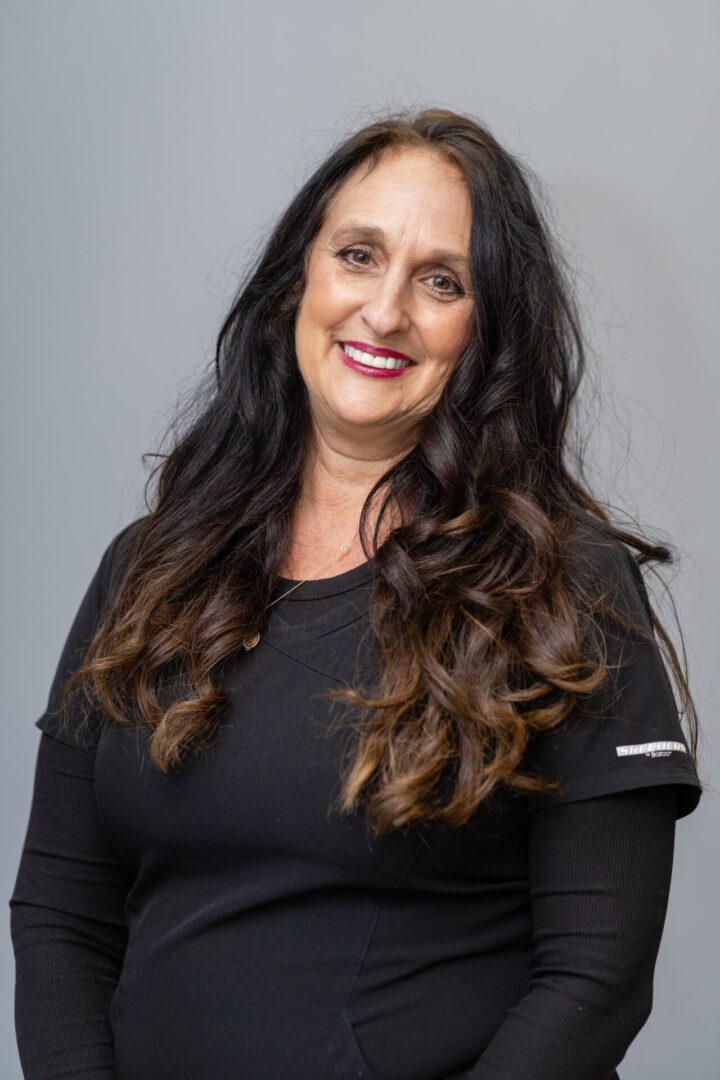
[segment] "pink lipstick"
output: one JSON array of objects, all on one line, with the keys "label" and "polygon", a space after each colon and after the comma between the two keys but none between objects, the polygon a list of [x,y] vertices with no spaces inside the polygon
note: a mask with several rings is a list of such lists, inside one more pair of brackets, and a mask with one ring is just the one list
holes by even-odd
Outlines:
[{"label": "pink lipstick", "polygon": [[[388,378],[401,376],[416,364],[412,361],[405,366],[396,368],[376,368],[362,362],[348,355],[345,351],[342,343],[338,342],[340,357],[344,364],[360,374],[376,378]],[[383,356],[406,360],[411,359],[402,354],[390,349],[380,349],[349,341],[345,343],[364,352],[368,352],[372,355]]]},{"label": "pink lipstick", "polygon": [[359,350],[376,356],[394,358],[409,361],[414,363],[413,359],[405,354],[392,349],[374,346],[364,342],[358,341],[348,340],[342,343]]}]

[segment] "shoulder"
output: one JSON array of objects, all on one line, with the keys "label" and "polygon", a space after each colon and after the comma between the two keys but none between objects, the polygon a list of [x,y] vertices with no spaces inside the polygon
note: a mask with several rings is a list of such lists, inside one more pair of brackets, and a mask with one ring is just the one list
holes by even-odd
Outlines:
[{"label": "shoulder", "polygon": [[620,540],[609,527],[597,520],[587,519],[575,523],[566,544],[566,556],[571,560],[593,580],[604,582],[610,582],[622,576],[630,570],[630,564],[637,565],[627,545]]},{"label": "shoulder", "polygon": [[565,556],[568,563],[583,583],[605,604],[636,621],[645,629],[649,629],[651,617],[651,606],[641,569],[630,548],[599,520],[585,520],[575,524],[566,545]]},{"label": "shoulder", "polygon": [[63,701],[65,684],[69,677],[79,666],[107,608],[114,579],[127,561],[134,547],[134,543],[142,529],[147,516],[133,521],[114,535],[103,551],[67,630],[49,690],[46,708],[35,724],[42,731],[75,748],[88,750],[97,742],[102,720],[93,710],[89,711],[81,696],[76,696],[66,708]]},{"label": "shoulder", "polygon": [[101,561],[103,591],[105,598],[114,593],[131,561],[146,524],[150,519],[151,515],[147,514],[133,520],[114,536],[106,548]]}]

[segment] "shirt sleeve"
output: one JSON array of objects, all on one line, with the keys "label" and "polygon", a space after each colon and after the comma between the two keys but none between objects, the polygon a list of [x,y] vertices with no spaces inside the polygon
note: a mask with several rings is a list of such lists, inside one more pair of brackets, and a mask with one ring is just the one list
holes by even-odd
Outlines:
[{"label": "shirt sleeve", "polygon": [[652,636],[648,641],[601,615],[596,618],[604,640],[609,671],[604,683],[580,701],[558,727],[531,737],[524,763],[529,771],[562,784],[560,793],[531,794],[528,799],[530,813],[544,807],[647,786],[673,784],[677,786],[677,818],[690,814],[697,806],[703,790],[680,721],[672,686],[649,617],[649,602],[642,575],[628,548],[616,539],[588,543],[579,549],[595,582],[611,602]]},{"label": "shirt sleeve", "polygon": [[532,975],[527,993],[509,1012],[488,1046],[467,1076],[467,1080],[614,1080],[618,1075],[615,1069],[651,1013],[654,971],[667,910],[673,861],[677,790],[674,785],[656,785],[544,808],[529,816],[529,882],[532,916]]},{"label": "shirt sleeve", "polygon": [[74,698],[65,715],[59,711],[63,686],[70,674],[76,670],[103,614],[109,595],[111,574],[127,555],[130,543],[135,536],[137,527],[144,517],[129,524],[114,537],[106,548],[78,607],[63,645],[51,684],[46,707],[35,723],[40,730],[71,747],[87,751],[96,748],[102,726],[102,717],[92,709],[82,696]]},{"label": "shirt sleeve", "polygon": [[43,733],[38,748],[29,822],[10,905],[10,931],[16,966],[14,1015],[17,1045],[25,1080],[58,1080],[70,1077],[91,1080],[112,1080],[114,1073],[114,1051],[109,1009],[121,970],[127,938],[124,905],[131,881],[130,873],[106,837],[96,805],[94,783],[94,754],[68,745]]}]

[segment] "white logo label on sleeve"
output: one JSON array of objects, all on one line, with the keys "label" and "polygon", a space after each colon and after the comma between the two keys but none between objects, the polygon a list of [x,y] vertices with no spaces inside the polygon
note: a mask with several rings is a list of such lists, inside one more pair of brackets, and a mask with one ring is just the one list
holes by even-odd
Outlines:
[{"label": "white logo label on sleeve", "polygon": [[623,745],[616,746],[616,751],[618,756],[644,755],[650,757],[667,757],[671,752],[676,751],[687,753],[687,749],[684,743],[676,741],[658,741],[646,743]]}]

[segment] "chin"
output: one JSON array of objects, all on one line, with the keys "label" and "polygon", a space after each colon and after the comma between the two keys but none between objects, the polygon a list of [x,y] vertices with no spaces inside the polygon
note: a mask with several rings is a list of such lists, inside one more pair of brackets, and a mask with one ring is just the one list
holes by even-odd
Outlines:
[{"label": "chin", "polygon": [[347,401],[333,406],[332,412],[338,422],[358,427],[371,426],[391,419],[393,414],[375,409],[371,410],[358,401],[356,408],[348,407]]}]

